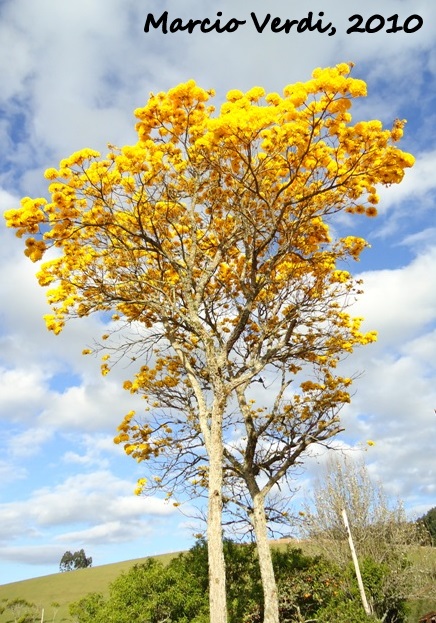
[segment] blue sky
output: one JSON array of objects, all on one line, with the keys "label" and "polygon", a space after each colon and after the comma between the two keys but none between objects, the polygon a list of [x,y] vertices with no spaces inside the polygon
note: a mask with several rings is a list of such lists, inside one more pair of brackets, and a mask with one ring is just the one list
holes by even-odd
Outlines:
[{"label": "blue sky", "polygon": [[[352,74],[368,82],[368,97],[354,105],[354,118],[379,118],[389,126],[397,116],[409,120],[401,147],[415,155],[416,163],[401,185],[381,191],[380,215],[377,219],[349,218],[340,225],[346,232],[366,236],[373,245],[352,270],[363,277],[365,293],[352,311],[366,318],[366,328],[379,330],[379,342],[356,352],[346,363],[350,371],[361,371],[352,403],[342,414],[346,430],[336,442],[346,450],[363,448],[369,438],[377,443],[365,453],[372,475],[381,479],[389,495],[401,498],[411,516],[418,516],[436,504],[435,462],[436,416],[436,215],[436,4],[431,0],[340,1],[318,2],[241,0],[168,2],[154,0],[78,0],[74,3],[55,0],[3,0],[0,4],[0,211],[17,206],[21,197],[47,194],[43,171],[83,146],[104,150],[108,142],[120,145],[135,141],[133,110],[145,104],[149,91],[161,91],[193,77],[204,88],[215,88],[218,100],[231,88],[247,89],[257,84],[276,92],[291,82],[308,80],[314,68],[352,60],[356,65]],[[190,519],[159,498],[137,498],[132,494],[141,469],[111,442],[116,427],[125,413],[136,406],[131,396],[120,388],[127,372],[121,367],[102,378],[97,360],[80,355],[102,331],[102,320],[97,317],[70,323],[59,337],[48,333],[41,318],[47,311],[44,294],[34,278],[35,267],[22,255],[22,245],[0,220],[0,584],[56,572],[63,552],[83,548],[96,565],[190,547],[193,541]],[[249,22],[232,34],[142,32],[148,12],[158,16],[167,8],[170,18],[215,18],[218,10],[227,18],[249,19],[250,12],[295,19],[322,11],[338,30],[334,36],[318,33],[257,33]],[[421,15],[424,27],[412,34],[362,33],[346,34],[349,17],[364,10],[364,19],[381,12],[385,18],[398,13],[400,23],[411,14]],[[324,451],[314,451],[299,482],[302,488],[295,500],[295,509],[325,460]]]}]

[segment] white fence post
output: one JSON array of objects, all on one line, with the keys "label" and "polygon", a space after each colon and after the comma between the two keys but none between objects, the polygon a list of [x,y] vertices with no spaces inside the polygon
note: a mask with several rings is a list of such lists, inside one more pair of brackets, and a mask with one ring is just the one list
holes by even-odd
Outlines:
[{"label": "white fence post", "polygon": [[362,602],[365,612],[368,616],[372,616],[372,610],[369,605],[366,597],[365,590],[363,584],[358,561],[353,542],[350,528],[349,526],[347,514],[345,509],[343,509],[342,512],[343,521],[347,531],[349,544],[355,569],[360,593]]}]

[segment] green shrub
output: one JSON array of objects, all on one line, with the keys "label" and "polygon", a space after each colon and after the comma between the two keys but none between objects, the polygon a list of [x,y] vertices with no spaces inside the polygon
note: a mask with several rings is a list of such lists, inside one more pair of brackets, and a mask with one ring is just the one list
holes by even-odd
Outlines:
[{"label": "green shrub", "polygon": [[137,565],[121,576],[111,584],[109,598],[105,601],[99,594],[92,594],[70,606],[70,612],[78,623],[160,623],[165,620],[175,623],[207,623],[208,602],[203,590],[192,574],[187,570],[182,558],[175,558],[167,567],[154,559],[149,559],[145,564]]},{"label": "green shrub", "polygon": [[375,623],[381,619],[373,618],[369,619],[363,608],[360,600],[342,600],[341,602],[333,601],[326,607],[320,610],[317,614],[317,621],[320,623],[370,623],[368,622]]},{"label": "green shrub", "polygon": [[98,620],[100,610],[105,606],[105,601],[102,594],[93,592],[74,603],[70,604],[69,611],[74,620],[83,623],[92,623]]},{"label": "green shrub", "polygon": [[[407,609],[406,600],[398,589],[401,588],[394,585],[390,579],[390,568],[388,564],[377,563],[370,559],[366,559],[362,560],[360,566],[362,579],[368,599],[375,614],[386,623],[404,623],[407,619]],[[355,600],[359,595],[356,581],[355,584]],[[349,574],[354,576],[354,569],[350,564]],[[411,564],[405,559],[402,564],[405,567]]]}]

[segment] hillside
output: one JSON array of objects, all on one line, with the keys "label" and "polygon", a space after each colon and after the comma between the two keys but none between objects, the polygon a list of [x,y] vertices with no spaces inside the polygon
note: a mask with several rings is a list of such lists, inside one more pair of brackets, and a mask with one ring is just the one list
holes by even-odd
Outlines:
[{"label": "hillside", "polygon": [[[53,621],[54,610],[51,604],[55,602],[59,603],[60,607],[55,614],[54,622],[59,623],[63,620],[70,621],[68,609],[68,604],[77,600],[90,592],[100,592],[104,595],[108,594],[109,585],[123,572],[135,565],[146,561],[147,557],[73,571],[65,573],[58,573],[36,578],[8,584],[0,585],[0,603],[5,599],[23,598],[29,602],[37,604],[40,610],[44,609],[44,622]],[[173,556],[177,556],[179,552],[159,555],[153,557],[165,563],[170,560]],[[11,613],[2,613],[0,617],[0,623],[6,623],[11,617]],[[285,546],[293,539],[278,539],[277,546]]]},{"label": "hillside", "polygon": [[[40,610],[44,609],[44,622],[52,622],[55,613],[54,622],[69,621],[68,604],[82,597],[89,592],[100,592],[107,595],[109,584],[113,581],[123,572],[135,565],[145,562],[146,558],[139,558],[131,560],[63,573],[58,573],[50,575],[8,584],[0,585],[0,603],[5,599],[23,598],[30,602],[37,604]],[[169,560],[178,553],[160,555],[154,557],[164,562]],[[12,618],[10,612],[0,614],[0,623],[5,623]],[[56,613],[51,605],[54,602],[60,603],[60,607]]]}]

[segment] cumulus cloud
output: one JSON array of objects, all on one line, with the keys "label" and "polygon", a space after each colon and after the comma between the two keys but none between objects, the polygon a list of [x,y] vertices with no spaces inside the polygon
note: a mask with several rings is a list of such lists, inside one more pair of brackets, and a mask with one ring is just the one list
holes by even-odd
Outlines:
[{"label": "cumulus cloud", "polygon": [[25,457],[27,459],[38,453],[43,445],[53,438],[54,434],[54,430],[45,427],[41,428],[30,427],[14,436],[10,448],[12,458],[20,460]]},{"label": "cumulus cloud", "polygon": [[8,370],[4,368],[0,368],[0,417],[13,421],[29,421],[33,420],[35,415],[34,410],[44,402],[47,389],[47,379],[43,372],[39,370],[19,369]]},{"label": "cumulus cloud", "polygon": [[130,520],[128,533],[124,522],[116,521],[108,522],[93,526],[87,529],[77,531],[67,532],[57,537],[58,541],[66,543],[91,543],[94,545],[99,544],[122,543],[136,538],[148,536],[152,531],[151,525],[144,521],[138,521]]},{"label": "cumulus cloud", "polygon": [[67,464],[80,465],[87,467],[96,467],[100,469],[105,469],[109,467],[110,461],[115,455],[119,455],[122,451],[119,446],[115,445],[113,441],[113,435],[109,436],[94,433],[92,434],[77,434],[75,435],[67,434],[68,441],[75,450],[69,450],[63,454],[62,461]]},{"label": "cumulus cloud", "polygon": [[406,499],[410,508],[421,507],[423,498],[430,504],[434,493],[435,474],[429,459],[433,452],[431,432],[435,425],[434,409],[436,404],[435,374],[436,324],[436,284],[434,268],[436,257],[436,247],[431,247],[417,257],[409,264],[399,269],[374,271],[363,274],[365,293],[353,310],[365,317],[367,326],[379,330],[378,343],[359,350],[343,365],[362,370],[363,374],[355,383],[357,391],[349,408],[345,409],[343,420],[348,436],[361,442],[372,438],[377,445],[371,449],[370,456],[377,472],[391,493]]},{"label": "cumulus cloud", "polygon": [[[403,500],[410,517],[420,516],[433,505],[436,488],[434,465],[430,458],[434,454],[432,433],[436,425],[436,386],[435,382],[436,364],[434,354],[436,350],[436,283],[434,267],[436,258],[436,247],[426,248],[407,265],[395,269],[369,271],[360,275],[364,281],[364,293],[352,309],[353,315],[364,316],[367,329],[377,329],[379,333],[378,343],[359,349],[340,366],[344,374],[360,373],[353,386],[352,403],[344,408],[341,418],[345,431],[333,443],[334,448],[356,458],[363,454],[373,477],[381,481],[388,495]],[[295,508],[299,508],[301,501],[310,489],[313,478],[322,476],[322,468],[331,452],[322,447],[313,447],[305,464],[306,473],[299,481],[301,490],[295,499]],[[373,447],[366,446],[369,439],[376,443]]]},{"label": "cumulus cloud", "polygon": [[416,257],[410,264],[396,269],[386,270],[376,270],[358,275],[363,279],[364,287],[364,295],[360,297],[353,310],[357,315],[362,314],[366,322],[366,326],[377,330],[379,334],[378,347],[385,347],[394,342],[400,346],[407,340],[429,327],[431,323],[435,321],[436,297],[436,274],[434,270],[436,259],[436,247],[430,247]]},{"label": "cumulus cloud", "polygon": [[50,530],[62,531],[54,538],[61,542],[74,541],[89,545],[95,542],[112,542],[129,541],[152,532],[154,519],[160,518],[161,522],[178,512],[169,502],[153,497],[139,497],[129,494],[132,490],[132,484],[117,477],[107,470],[90,473],[83,473],[68,477],[61,484],[41,488],[33,491],[28,500],[0,504],[2,520],[0,527],[0,542],[4,544],[21,538],[24,533],[29,540],[47,539]]},{"label": "cumulus cloud", "polygon": [[61,484],[53,488],[43,488],[34,492],[30,512],[39,525],[43,526],[78,523],[88,523],[92,521],[107,521],[113,517],[124,518],[128,515],[132,516],[140,516],[144,514],[169,514],[174,511],[173,507],[153,498],[126,496],[124,492],[132,490],[132,484],[115,477],[110,471],[95,471],[91,473],[75,475],[68,478]]},{"label": "cumulus cloud", "polygon": [[17,480],[22,480],[27,477],[27,473],[26,468],[12,465],[9,461],[1,460],[0,463],[0,488],[5,486],[7,483],[11,483]]},{"label": "cumulus cloud", "polygon": [[85,383],[80,386],[70,387],[63,392],[54,394],[41,415],[41,421],[43,425],[55,426],[62,428],[88,431],[107,430],[115,430],[125,413],[131,409],[132,401],[128,402],[128,397],[117,382]]},{"label": "cumulus cloud", "polygon": [[[436,8],[423,1],[415,3],[414,10],[423,16],[425,25],[417,36],[399,33],[389,36],[382,32],[371,35],[371,46],[367,36],[346,34],[349,16],[361,10],[359,3],[349,3],[346,11],[342,2],[330,2],[327,9],[319,0],[309,7],[316,19],[324,12],[323,20],[336,25],[337,33],[332,37],[318,33],[273,33],[267,29],[260,35],[251,24],[251,10],[261,19],[268,13],[286,19],[301,19],[308,14],[307,7],[295,7],[281,0],[268,7],[259,0],[249,5],[226,1],[220,6],[223,21],[235,17],[247,19],[247,24],[235,33],[178,33],[164,37],[159,32],[143,33],[143,27],[147,13],[152,10],[157,17],[163,7],[141,7],[132,1],[121,3],[117,0],[75,3],[74,10],[53,0],[31,5],[24,0],[3,2],[0,58],[14,57],[13,66],[4,62],[1,98],[9,109],[10,126],[7,133],[14,148],[5,155],[21,170],[21,179],[3,171],[4,179],[11,185],[18,182],[24,192],[24,184],[36,192],[44,190],[40,167],[54,165],[58,159],[83,146],[105,149],[107,142],[122,143],[134,140],[132,112],[135,107],[142,105],[149,92],[167,88],[183,80],[195,78],[206,87],[216,87],[221,94],[233,87],[247,88],[260,83],[276,91],[292,81],[306,79],[315,66],[351,60],[367,65],[375,81],[381,77],[388,81],[392,90],[399,85],[391,102],[379,101],[392,113],[392,101],[401,98],[421,73],[416,70],[417,56],[432,48],[433,40],[430,27]],[[178,3],[173,1],[166,4],[170,17],[215,18],[217,12],[213,2],[204,2],[200,9],[196,3]],[[387,16],[398,13],[398,1],[386,0],[382,13]],[[379,12],[378,2],[372,0],[365,3],[365,17]],[[404,8],[399,17],[408,17]]]},{"label": "cumulus cloud", "polygon": [[45,544],[42,545],[8,546],[0,547],[0,555],[2,560],[29,565],[39,566],[44,565],[49,565],[56,569],[65,550],[63,546],[54,544]]}]

